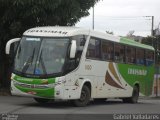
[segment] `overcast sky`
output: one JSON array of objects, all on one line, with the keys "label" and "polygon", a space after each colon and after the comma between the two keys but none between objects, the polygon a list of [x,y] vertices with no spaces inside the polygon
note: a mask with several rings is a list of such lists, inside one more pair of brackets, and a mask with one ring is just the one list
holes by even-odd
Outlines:
[{"label": "overcast sky", "polygon": [[[135,30],[134,35],[146,36],[151,34],[151,17],[143,17],[146,16],[154,16],[154,28],[157,28],[160,21],[160,0],[100,0],[95,6],[94,11],[95,9],[95,30],[106,31],[111,31],[116,35],[125,35],[130,31]],[[92,7],[90,10],[90,16],[83,18],[75,25],[79,27],[92,28]]]}]

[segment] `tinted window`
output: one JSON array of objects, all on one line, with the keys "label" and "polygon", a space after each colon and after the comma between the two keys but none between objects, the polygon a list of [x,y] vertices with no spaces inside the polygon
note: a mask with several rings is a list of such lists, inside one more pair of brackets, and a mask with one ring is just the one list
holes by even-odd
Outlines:
[{"label": "tinted window", "polygon": [[87,56],[88,58],[92,58],[99,59],[101,55],[100,54],[100,40],[94,39],[96,38],[91,38],[89,42],[87,53]]},{"label": "tinted window", "polygon": [[124,47],[125,49],[124,45],[116,44],[115,45],[115,54],[114,58],[115,62],[124,62],[125,51]]},{"label": "tinted window", "polygon": [[[73,38],[71,39],[76,40],[77,49],[76,52],[75,61],[74,59],[72,60],[69,61],[71,62],[72,61],[73,65],[74,64],[76,63],[76,67],[75,65],[76,68],[79,64],[81,57],[84,47],[84,46],[86,42],[86,37],[88,36],[82,35],[76,35],[78,36],[73,36]],[[74,70],[74,67],[73,68]]]},{"label": "tinted window", "polygon": [[114,52],[113,47],[113,43],[108,41],[103,41],[102,44],[102,59],[105,60],[113,60],[113,55],[114,57],[113,50]]},{"label": "tinted window", "polygon": [[152,51],[148,51],[147,49],[146,54],[146,65],[148,66],[153,64],[154,62],[154,52]]},{"label": "tinted window", "polygon": [[126,52],[126,62],[129,63],[133,63],[131,64],[135,63],[135,59],[136,55],[135,57],[136,53],[136,52],[135,48],[128,46],[127,45]]},{"label": "tinted window", "polygon": [[144,50],[139,48],[137,48],[136,57],[136,63],[139,64],[144,65],[145,63],[144,58],[145,60],[145,57]]}]

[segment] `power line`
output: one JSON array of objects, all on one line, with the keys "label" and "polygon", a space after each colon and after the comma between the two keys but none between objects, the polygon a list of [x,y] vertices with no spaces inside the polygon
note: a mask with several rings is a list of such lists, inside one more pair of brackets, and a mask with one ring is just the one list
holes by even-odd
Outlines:
[{"label": "power line", "polygon": [[113,19],[118,20],[151,20],[151,18],[147,18],[147,19],[142,16],[130,16],[132,17],[128,16],[130,17],[124,16],[125,17],[121,16],[117,17],[111,16],[101,16],[104,18],[111,19],[115,20]]}]

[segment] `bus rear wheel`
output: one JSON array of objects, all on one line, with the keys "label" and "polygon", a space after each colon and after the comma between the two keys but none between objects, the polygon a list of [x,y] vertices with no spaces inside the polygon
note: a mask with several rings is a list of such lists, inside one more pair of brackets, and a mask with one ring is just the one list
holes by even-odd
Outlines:
[{"label": "bus rear wheel", "polygon": [[82,87],[81,96],[80,94],[80,99],[76,100],[73,101],[74,105],[78,107],[83,107],[87,105],[90,101],[91,94],[89,93],[91,93],[89,88],[87,88],[89,87],[85,85]]},{"label": "bus rear wheel", "polygon": [[139,94],[139,88],[136,84],[133,89],[132,96],[128,98],[124,98],[122,99],[124,103],[137,103],[138,102]]},{"label": "bus rear wheel", "polygon": [[38,98],[34,98],[35,101],[42,104],[47,103],[51,100],[50,99]]}]

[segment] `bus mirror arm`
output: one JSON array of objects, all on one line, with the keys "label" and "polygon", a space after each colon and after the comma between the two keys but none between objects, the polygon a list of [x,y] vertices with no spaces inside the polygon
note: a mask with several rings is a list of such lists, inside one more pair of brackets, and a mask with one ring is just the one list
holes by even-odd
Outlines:
[{"label": "bus mirror arm", "polygon": [[70,53],[70,57],[71,59],[75,58],[76,50],[77,49],[76,40],[72,40],[71,42]]},{"label": "bus mirror arm", "polygon": [[6,45],[5,51],[8,56],[10,54],[10,50],[11,44],[16,42],[20,41],[20,38],[16,38],[9,40]]}]

